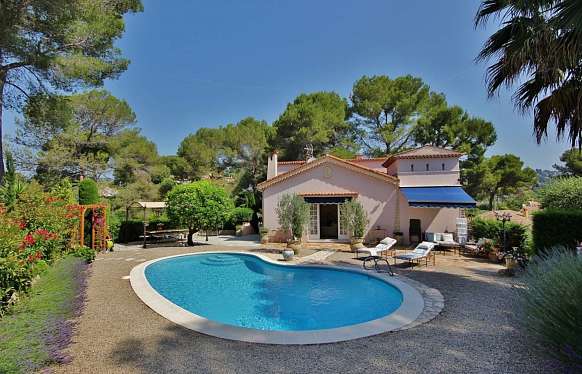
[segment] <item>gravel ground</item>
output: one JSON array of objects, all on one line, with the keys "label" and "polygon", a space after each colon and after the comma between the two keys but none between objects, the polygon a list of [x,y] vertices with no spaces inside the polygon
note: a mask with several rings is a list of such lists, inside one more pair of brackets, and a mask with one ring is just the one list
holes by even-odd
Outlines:
[{"label": "gravel ground", "polygon": [[[220,250],[212,245],[193,248],[150,248],[146,250],[135,248],[97,256],[89,282],[87,307],[79,322],[73,344],[69,349],[74,359],[73,363],[53,368],[58,373],[321,373],[389,373],[530,373],[555,372],[555,369],[528,350],[529,344],[516,328],[512,301],[511,280],[496,275],[499,266],[456,255],[438,255],[436,266],[414,270],[398,269],[400,273],[441,291],[445,298],[445,307],[442,313],[430,322],[407,330],[335,344],[303,346],[272,346],[230,341],[207,336],[185,329],[166,320],[152,311],[135,296],[126,277],[134,266],[143,261],[174,254],[205,250]],[[347,253],[336,253],[327,259],[332,263],[358,263]]]}]

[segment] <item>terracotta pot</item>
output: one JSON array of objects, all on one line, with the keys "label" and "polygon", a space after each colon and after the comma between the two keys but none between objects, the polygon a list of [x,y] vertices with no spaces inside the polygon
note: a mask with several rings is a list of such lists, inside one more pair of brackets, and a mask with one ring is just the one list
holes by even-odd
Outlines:
[{"label": "terracotta pot", "polygon": [[294,254],[297,255],[300,253],[301,247],[301,242],[298,240],[292,240],[287,243],[287,248],[293,250]]},{"label": "terracotta pot", "polygon": [[350,246],[352,251],[356,251],[356,250],[364,247],[363,240],[363,238],[359,238],[353,237],[350,242]]},{"label": "terracotta pot", "polygon": [[506,256],[505,259],[505,264],[507,269],[514,269],[517,265],[517,260],[510,256]]}]

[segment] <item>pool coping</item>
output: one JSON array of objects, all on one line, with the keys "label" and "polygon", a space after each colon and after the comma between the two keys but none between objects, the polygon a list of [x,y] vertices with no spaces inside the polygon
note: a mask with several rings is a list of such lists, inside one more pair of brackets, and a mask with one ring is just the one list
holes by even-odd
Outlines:
[{"label": "pool coping", "polygon": [[[401,330],[414,323],[421,315],[425,307],[425,300],[421,293],[413,286],[401,280],[397,276],[391,277],[386,274],[368,272],[350,267],[318,264],[313,265],[281,263],[261,254],[237,251],[207,251],[162,257],[142,263],[133,268],[130,273],[130,284],[136,294],[148,307],[165,318],[188,329],[212,336],[227,339],[255,343],[290,345],[321,344],[345,341]],[[161,260],[178,257],[200,255],[213,253],[220,254],[230,253],[254,256],[264,261],[280,266],[318,267],[334,270],[343,270],[362,274],[382,280],[399,289],[403,297],[403,301],[399,308],[385,317],[344,327],[316,330],[290,331],[275,331],[246,328],[219,323],[195,314],[173,303],[158,293],[150,284],[145,275],[145,270],[149,265]]]}]

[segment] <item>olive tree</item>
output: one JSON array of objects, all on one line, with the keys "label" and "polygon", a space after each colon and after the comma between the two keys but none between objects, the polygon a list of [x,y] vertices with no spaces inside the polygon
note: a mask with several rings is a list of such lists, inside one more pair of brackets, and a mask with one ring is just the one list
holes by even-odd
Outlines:
[{"label": "olive tree", "polygon": [[283,230],[292,234],[294,240],[300,240],[303,235],[304,228],[308,221],[309,217],[309,207],[302,197],[296,194],[284,194],[279,201],[276,210],[280,225]]}]

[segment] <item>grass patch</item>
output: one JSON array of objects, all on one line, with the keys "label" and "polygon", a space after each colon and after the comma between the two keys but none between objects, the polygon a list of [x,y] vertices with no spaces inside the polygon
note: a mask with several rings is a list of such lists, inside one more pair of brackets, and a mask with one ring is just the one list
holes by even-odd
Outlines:
[{"label": "grass patch", "polygon": [[58,261],[41,276],[31,289],[28,295],[23,298],[0,319],[0,373],[28,373],[51,364],[68,362],[69,358],[61,352],[70,342],[72,335],[72,324],[69,320],[79,314],[83,305],[87,265],[81,258],[67,257]]}]

